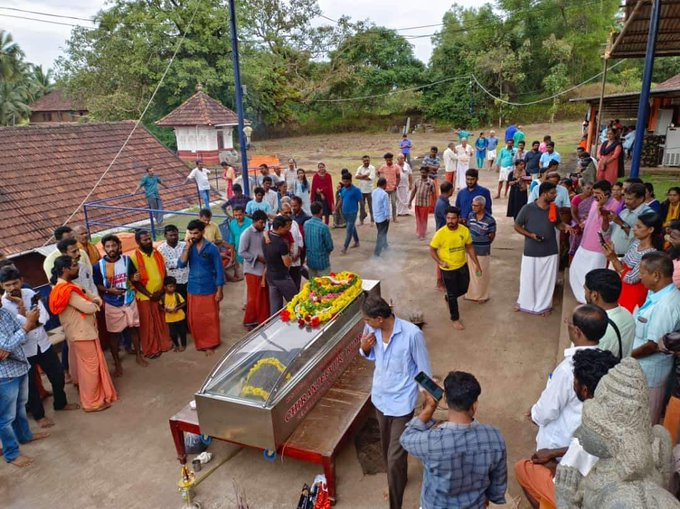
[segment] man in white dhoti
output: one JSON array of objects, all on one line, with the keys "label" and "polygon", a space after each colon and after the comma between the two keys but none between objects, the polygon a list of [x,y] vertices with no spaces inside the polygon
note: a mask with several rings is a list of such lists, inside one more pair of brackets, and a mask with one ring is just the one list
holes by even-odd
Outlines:
[{"label": "man in white dhoti", "polygon": [[397,197],[397,216],[403,216],[410,215],[409,201],[410,191],[412,190],[413,182],[412,170],[404,155],[401,154],[397,156],[397,164],[401,170],[401,177],[396,191]]},{"label": "man in white dhoti", "polygon": [[555,285],[559,260],[556,230],[565,231],[571,231],[570,227],[561,222],[559,211],[554,202],[557,195],[556,186],[549,182],[544,182],[539,188],[539,197],[535,202],[525,205],[521,210],[515,221],[514,230],[525,237],[524,251],[521,264],[519,296],[515,310],[546,316],[552,311],[552,301]]},{"label": "man in white dhoti", "polygon": [[569,268],[569,278],[571,289],[578,303],[586,303],[584,286],[586,274],[592,270],[607,267],[607,260],[601,244],[604,233],[608,231],[610,223],[609,218],[610,212],[615,214],[618,204],[611,196],[611,184],[604,179],[595,183],[593,187],[593,194],[595,199],[591,205],[583,230],[582,239]]},{"label": "man in white dhoti", "polygon": [[474,154],[474,150],[472,146],[467,143],[467,138],[463,137],[460,145],[456,146],[456,155],[457,159],[456,163],[455,186],[456,190],[465,188],[466,184],[465,173],[469,168],[471,160]]}]

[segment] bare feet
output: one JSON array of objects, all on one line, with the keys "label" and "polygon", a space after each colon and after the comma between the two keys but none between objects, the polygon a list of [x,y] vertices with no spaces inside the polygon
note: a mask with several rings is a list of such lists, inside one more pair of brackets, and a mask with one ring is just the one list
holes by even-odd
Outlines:
[{"label": "bare feet", "polygon": [[65,384],[72,384],[73,382],[73,380],[70,374],[66,371],[65,370],[64,376]]},{"label": "bare feet", "polygon": [[493,198],[494,199],[500,199],[500,195],[498,195]]},{"label": "bare feet", "polygon": [[383,496],[384,500],[389,501],[389,488],[385,488],[383,492]]},{"label": "bare feet", "polygon": [[359,242],[355,242],[351,247],[352,248],[356,248],[360,247],[360,243]]},{"label": "bare feet", "polygon": [[140,356],[142,355],[137,355],[136,358],[136,363],[143,367],[148,367],[149,365],[149,364],[145,359]]},{"label": "bare feet", "polygon": [[452,322],[453,328],[457,330],[464,330],[465,328],[461,321],[459,320],[457,320]]},{"label": "bare feet", "polygon": [[46,438],[50,436],[50,432],[36,432],[34,433],[33,434],[33,438],[28,442],[32,442]]},{"label": "bare feet", "polygon": [[118,378],[122,376],[123,375],[123,371],[122,366],[116,366],[114,371],[113,373],[113,377]]},{"label": "bare feet", "polygon": [[552,310],[548,310],[541,314],[541,316],[545,318],[545,317],[549,317],[551,314]]},{"label": "bare feet", "polygon": [[91,413],[103,411],[111,407],[111,403],[107,403],[99,407],[91,409],[85,409],[83,410],[87,413]]},{"label": "bare feet", "polygon": [[179,352],[183,352],[187,349],[186,348],[182,346],[183,347],[180,347],[176,350]]},{"label": "bare feet", "polygon": [[40,428],[48,428],[54,426],[54,422],[48,418],[47,417],[43,417],[43,418],[36,421]]},{"label": "bare feet", "polygon": [[65,407],[59,410],[60,411],[69,411],[76,410],[80,409],[80,405],[76,403],[68,403]]},{"label": "bare feet", "polygon": [[23,468],[29,466],[35,461],[31,458],[26,456],[19,456],[14,460],[10,462],[11,464],[16,466],[20,468]]},{"label": "bare feet", "polygon": [[341,254],[345,255],[346,253],[347,255],[347,251],[346,249],[342,249],[341,252]]},{"label": "bare feet", "polygon": [[211,356],[215,354],[215,351],[212,349],[207,349],[209,350],[205,350],[205,355],[207,356]]},{"label": "bare feet", "polygon": [[513,309],[515,312],[519,312],[521,311],[520,306],[516,304],[513,308]]}]

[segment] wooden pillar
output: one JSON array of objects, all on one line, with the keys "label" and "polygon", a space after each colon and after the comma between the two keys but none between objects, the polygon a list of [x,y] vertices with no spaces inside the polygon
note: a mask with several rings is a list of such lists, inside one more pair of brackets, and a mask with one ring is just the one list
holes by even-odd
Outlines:
[{"label": "wooden pillar", "polygon": [[[587,135],[587,143],[588,151],[592,153],[594,141],[598,135],[597,130],[597,118],[598,110],[594,104],[590,104],[590,111],[588,128]],[[594,156],[595,154],[590,153]]]}]

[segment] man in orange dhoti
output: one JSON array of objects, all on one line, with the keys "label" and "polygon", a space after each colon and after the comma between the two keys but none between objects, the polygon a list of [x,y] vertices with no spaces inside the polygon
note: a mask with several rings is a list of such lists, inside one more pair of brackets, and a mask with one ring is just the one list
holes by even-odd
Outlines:
[{"label": "man in orange dhoti", "polygon": [[72,282],[79,275],[79,264],[68,256],[60,256],[54,262],[55,273],[50,282],[55,285],[50,293],[49,306],[52,313],[58,315],[66,336],[72,344],[77,365],[81,406],[85,412],[96,412],[110,407],[111,402],[117,400],[117,393],[113,385],[105,358],[98,341],[98,334],[95,316],[101,303],[101,298],[82,289]]},{"label": "man in orange dhoti", "polygon": [[134,266],[139,274],[138,280],[133,280],[132,284],[136,291],[136,299],[138,308],[140,325],[140,344],[146,358],[156,358],[172,348],[169,332],[160,303],[164,291],[165,263],[161,254],[154,248],[150,234],[145,230],[136,230],[135,237],[138,247],[131,259]]},{"label": "man in orange dhoti", "polygon": [[199,220],[191,220],[187,227],[186,246],[177,264],[178,268],[189,267],[189,274],[187,291],[188,295],[188,317],[189,327],[197,350],[204,350],[208,356],[212,354],[221,341],[219,311],[219,304],[223,297],[223,286],[225,282],[224,270],[218,248],[214,244],[203,237],[205,224]]}]

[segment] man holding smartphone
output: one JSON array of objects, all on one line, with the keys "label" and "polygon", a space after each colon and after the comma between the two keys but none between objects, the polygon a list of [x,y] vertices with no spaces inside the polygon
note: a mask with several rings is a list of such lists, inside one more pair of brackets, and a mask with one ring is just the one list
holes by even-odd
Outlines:
[{"label": "man holding smartphone", "polygon": [[615,212],[618,203],[611,197],[611,184],[604,179],[593,184],[593,192],[594,200],[590,207],[583,229],[581,242],[575,254],[569,270],[569,278],[572,291],[578,303],[586,303],[584,286],[586,274],[592,270],[606,268],[607,264],[607,258],[601,244],[605,241],[603,232],[608,232],[610,225],[610,214]]},{"label": "man holding smartphone", "polygon": [[457,507],[483,508],[490,502],[497,504],[505,504],[505,492],[507,488],[507,455],[505,441],[498,429],[474,420],[482,387],[472,374],[458,371],[448,373],[444,383],[448,411],[447,420],[437,425],[432,417],[439,404],[429,393],[425,393],[425,402],[420,415],[409,422],[400,440],[405,450],[422,461],[424,470],[420,504],[423,509],[441,509]]},{"label": "man holding smartphone", "polygon": [[414,377],[421,371],[431,377],[430,362],[422,331],[415,325],[394,316],[388,303],[382,298],[375,296],[368,296],[362,306],[365,324],[360,346],[360,355],[375,363],[371,396],[372,402],[375,407],[380,430],[383,457],[387,468],[387,474],[390,509],[401,509],[407,478],[407,453],[401,445],[399,441],[407,422],[412,419],[419,389]]}]

